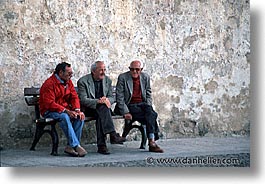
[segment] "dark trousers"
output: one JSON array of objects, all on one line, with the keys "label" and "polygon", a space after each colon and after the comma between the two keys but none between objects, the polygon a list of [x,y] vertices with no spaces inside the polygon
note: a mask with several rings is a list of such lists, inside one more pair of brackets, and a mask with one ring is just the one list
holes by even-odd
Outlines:
[{"label": "dark trousers", "polygon": [[155,138],[156,140],[158,139],[158,135],[159,129],[157,124],[157,120],[158,114],[153,110],[152,106],[151,106],[146,103],[142,102],[142,103],[133,104],[129,104],[128,107],[133,119],[131,120],[133,121],[137,121],[141,123],[146,125],[146,129],[147,135],[147,137],[149,133],[153,133],[155,134]]},{"label": "dark trousers", "polygon": [[97,140],[97,145],[100,146],[106,145],[106,140],[105,142],[106,134],[113,132],[115,132],[115,130],[112,118],[111,111],[105,104],[100,104],[96,106],[96,109],[86,108],[85,109],[85,115],[91,117],[96,117],[96,122]]}]

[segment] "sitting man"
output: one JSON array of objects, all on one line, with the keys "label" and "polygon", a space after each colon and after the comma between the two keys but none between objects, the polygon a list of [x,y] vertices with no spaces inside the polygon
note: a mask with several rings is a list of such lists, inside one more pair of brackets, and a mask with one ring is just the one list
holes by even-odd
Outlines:
[{"label": "sitting man", "polygon": [[141,62],[136,60],[137,61],[132,61],[129,68],[131,70],[119,75],[116,88],[116,98],[117,102],[114,113],[122,115],[128,120],[138,121],[142,123],[146,124],[146,129],[148,138],[149,148],[149,152],[154,152],[163,153],[163,151],[155,142],[158,138],[157,134],[159,131],[156,119],[157,119],[157,113],[153,110],[152,106],[152,102],[150,82],[150,78],[148,74],[142,72],[142,66]]},{"label": "sitting man", "polygon": [[86,150],[80,146],[80,143],[85,116],[80,110],[80,104],[79,99],[71,79],[73,72],[70,64],[63,62],[56,66],[55,73],[45,81],[40,89],[40,96],[39,100],[40,112],[43,117],[47,118],[51,118],[57,120],[59,124],[67,138],[68,144],[63,152],[70,154],[72,156],[77,156],[82,157],[87,154]]},{"label": "sitting man", "polygon": [[86,116],[96,117],[97,144],[98,148],[98,153],[103,154],[110,154],[107,148],[105,138],[106,138],[106,134],[110,134],[110,142],[113,144],[122,144],[126,140],[121,137],[116,133],[111,115],[111,104],[114,103],[114,100],[112,92],[112,82],[110,78],[105,75],[105,71],[106,71],[104,62],[98,61],[91,65],[91,73],[80,78],[77,83],[78,89],[78,93],[80,100],[81,105],[84,110]]}]

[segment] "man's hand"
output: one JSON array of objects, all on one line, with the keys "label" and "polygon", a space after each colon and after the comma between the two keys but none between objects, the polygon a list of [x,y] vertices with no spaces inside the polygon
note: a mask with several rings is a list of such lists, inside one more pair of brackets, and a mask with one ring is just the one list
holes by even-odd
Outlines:
[{"label": "man's hand", "polygon": [[77,111],[77,118],[79,115],[79,117],[81,121],[85,120],[85,116],[83,112],[79,111]]},{"label": "man's hand", "polygon": [[105,97],[101,97],[98,101],[99,104],[104,104],[109,108],[111,108],[111,104],[108,98],[104,96]]},{"label": "man's hand", "polygon": [[71,118],[77,118],[77,112],[66,109],[65,109],[64,113],[65,111],[70,117]]},{"label": "man's hand", "polygon": [[79,110],[80,111],[75,111],[67,110],[66,108],[65,112],[71,117],[69,118],[73,118],[77,119],[79,116],[80,120],[84,120],[85,118],[85,117],[84,113]]},{"label": "man's hand", "polygon": [[130,113],[126,113],[125,115],[124,113],[124,118],[127,120],[132,120],[132,115]]}]

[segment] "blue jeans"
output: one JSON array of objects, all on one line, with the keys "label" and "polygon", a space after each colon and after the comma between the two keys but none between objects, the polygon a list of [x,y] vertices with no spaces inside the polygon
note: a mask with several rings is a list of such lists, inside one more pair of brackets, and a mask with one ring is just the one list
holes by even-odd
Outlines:
[{"label": "blue jeans", "polygon": [[58,121],[59,123],[59,125],[62,129],[67,138],[68,142],[68,145],[72,147],[76,147],[76,146],[80,145],[81,140],[82,130],[84,123],[84,121],[82,121],[79,119],[71,119],[67,113],[48,112],[47,111],[44,115],[45,118],[51,118]]}]

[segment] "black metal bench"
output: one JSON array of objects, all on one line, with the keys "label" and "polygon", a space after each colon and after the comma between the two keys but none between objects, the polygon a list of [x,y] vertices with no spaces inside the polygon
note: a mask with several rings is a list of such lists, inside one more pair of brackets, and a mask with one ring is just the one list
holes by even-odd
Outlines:
[{"label": "black metal bench", "polygon": [[[51,137],[52,141],[52,150],[51,155],[55,155],[54,156],[58,155],[58,149],[59,141],[58,134],[56,129],[56,125],[57,121],[53,119],[49,118],[45,118],[41,117],[39,107],[39,92],[40,88],[30,87],[32,88],[24,88],[24,92],[25,100],[28,106],[34,106],[35,108],[35,112],[34,123],[36,124],[36,128],[33,142],[32,143],[30,150],[34,151],[37,144],[44,133],[48,133]],[[146,131],[145,125],[138,125],[133,122],[129,120],[125,120],[123,116],[115,115],[112,116],[113,119],[124,119],[125,122],[123,130],[122,137],[126,137],[132,129],[137,128],[141,133],[141,138],[142,138],[141,142],[140,149],[145,149],[147,140]],[[86,117],[84,122],[89,122],[96,119],[93,117]],[[113,87],[113,94],[115,98],[116,93],[114,85]],[[49,124],[50,128],[46,128]]]}]

